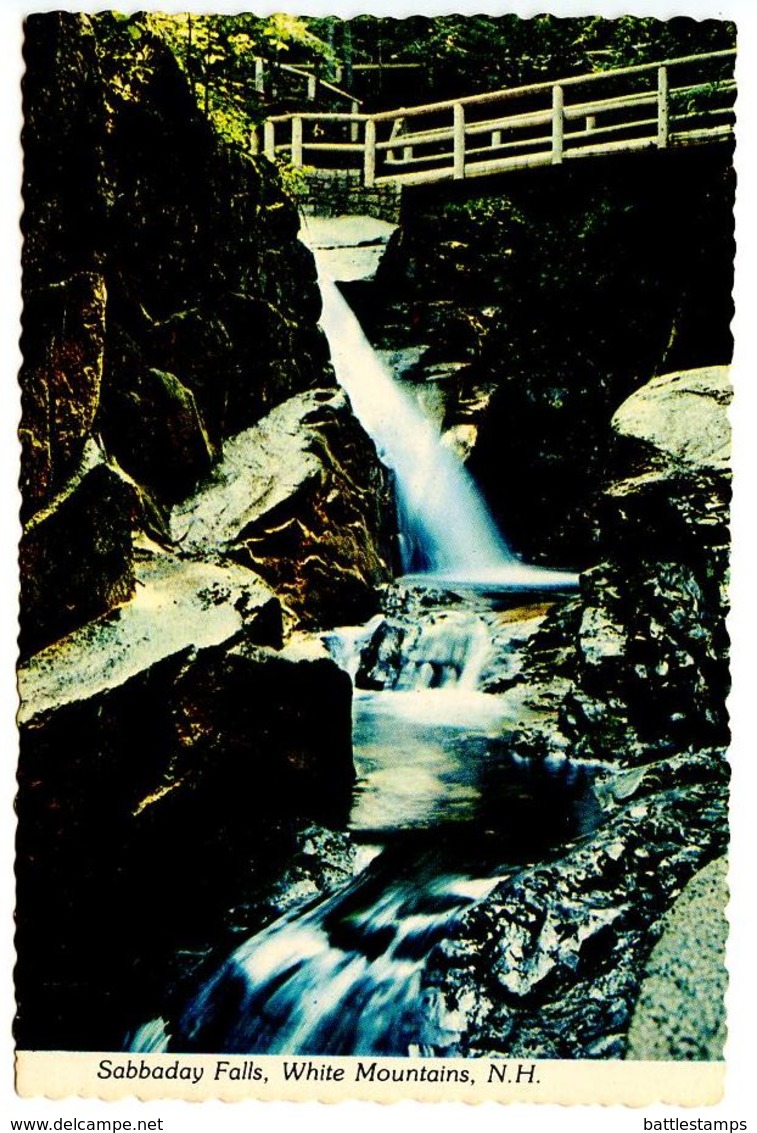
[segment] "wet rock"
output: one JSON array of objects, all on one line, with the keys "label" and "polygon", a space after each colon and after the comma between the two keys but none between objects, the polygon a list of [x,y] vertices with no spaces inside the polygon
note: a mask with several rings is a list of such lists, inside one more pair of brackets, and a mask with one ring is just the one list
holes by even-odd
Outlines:
[{"label": "wet rock", "polygon": [[351,635],[349,630],[340,630],[342,647],[348,640],[358,656],[346,662],[357,687],[367,689],[393,689],[434,688],[455,685],[465,689],[494,693],[502,692],[516,683],[522,668],[523,646],[537,632],[551,603],[532,603],[500,611],[492,610],[487,602],[426,588],[410,589],[394,585],[382,593],[382,605],[387,615],[366,626],[364,634]]},{"label": "wet rock", "polygon": [[468,423],[462,423],[453,426],[443,434],[442,443],[457,455],[460,460],[465,462],[474,449],[477,435],[477,429],[475,425]]},{"label": "wet rock", "polygon": [[295,612],[304,627],[363,621],[378,607],[374,588],[389,576],[380,535],[385,529],[384,490],[373,447],[349,411],[345,395],[329,391],[315,391],[287,400],[255,426],[225,443],[222,457],[208,482],[191,498],[174,509],[171,528],[185,555],[228,554],[260,573]]},{"label": "wet rock", "polygon": [[132,532],[136,507],[136,494],[133,487],[113,468],[106,464],[94,443],[89,442],[77,471],[63,489],[30,518],[24,526],[19,551],[20,575],[20,648],[27,655],[127,599],[133,591]]},{"label": "wet rock", "polygon": [[403,624],[382,619],[368,640],[362,644],[355,674],[355,687],[367,689],[395,688],[403,667],[403,647],[409,632],[409,627]]}]

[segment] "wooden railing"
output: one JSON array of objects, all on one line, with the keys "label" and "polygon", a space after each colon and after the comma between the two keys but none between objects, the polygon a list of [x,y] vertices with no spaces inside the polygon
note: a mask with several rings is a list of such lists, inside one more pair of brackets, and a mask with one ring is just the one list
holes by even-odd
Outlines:
[{"label": "wooden railing", "polygon": [[361,167],[365,186],[393,183],[414,185],[450,179],[457,180],[588,157],[655,148],[665,149],[728,139],[733,134],[735,91],[733,75],[734,50],[725,50],[539,83],[452,100],[377,113],[298,113],[268,117],[264,124],[262,144],[256,135],[252,149],[274,159],[281,154],[294,165],[336,169]]}]

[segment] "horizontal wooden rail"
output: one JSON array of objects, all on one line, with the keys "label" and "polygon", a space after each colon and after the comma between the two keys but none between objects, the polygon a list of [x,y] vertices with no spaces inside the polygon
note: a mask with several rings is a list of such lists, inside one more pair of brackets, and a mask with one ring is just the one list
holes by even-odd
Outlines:
[{"label": "horizontal wooden rail", "polygon": [[[328,154],[340,159],[333,168],[361,168],[365,184],[413,185],[443,180],[454,180],[571,161],[578,158],[726,140],[733,132],[735,81],[722,68],[735,57],[735,50],[725,50],[566,78],[373,114],[311,111],[273,116],[265,121],[262,151],[270,158],[287,152],[293,165],[302,165],[304,153],[317,160]],[[252,150],[261,152],[260,137],[255,137]],[[683,81],[679,87],[672,82],[677,74]],[[416,127],[416,119],[433,119]],[[602,94],[601,83],[613,84]]]},{"label": "horizontal wooden rail", "polygon": [[401,108],[378,113],[372,116],[376,122],[391,120],[398,116],[419,115],[433,113],[447,109],[452,109],[457,102],[464,106],[481,105],[502,100],[510,100],[551,91],[555,84],[564,87],[599,82],[617,78],[656,72],[660,66],[679,67],[707,60],[735,58],[736,52],[734,48],[720,51],[665,60],[658,63],[640,64],[628,67],[597,72],[550,81],[544,81],[515,88],[505,88],[492,92],[407,108]]}]

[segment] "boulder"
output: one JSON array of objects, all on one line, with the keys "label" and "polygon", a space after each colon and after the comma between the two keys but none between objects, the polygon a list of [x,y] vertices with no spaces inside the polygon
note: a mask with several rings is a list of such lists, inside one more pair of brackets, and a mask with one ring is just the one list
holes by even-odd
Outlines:
[{"label": "boulder", "polygon": [[725,910],[728,902],[726,858],[718,858],[695,875],[676,900],[662,922],[662,933],[647,962],[643,981],[629,1031],[626,1059],[674,1061],[693,1060],[715,1061],[723,1059],[726,1034],[725,995],[728,979],[725,955],[728,927]]},{"label": "boulder", "polygon": [[135,596],[111,613],[94,620],[32,656],[19,667],[20,724],[38,727],[66,707],[78,703],[97,714],[99,700],[144,674],[148,674],[165,661],[171,661],[177,676],[188,654],[235,640],[243,632],[266,644],[280,644],[282,635],[281,611],[273,595],[263,581],[239,566],[184,562],[167,553],[137,563]]},{"label": "boulder", "polygon": [[632,441],[653,451],[656,456],[698,471],[711,470],[727,471],[729,465],[731,432],[727,412],[732,395],[728,366],[711,366],[704,368],[658,376],[629,396],[612,417],[611,426],[615,437]]},{"label": "boulder", "polygon": [[173,509],[171,524],[173,537],[187,555],[228,554],[261,574],[297,615],[302,625],[309,628],[364,621],[377,609],[375,586],[389,578],[381,537],[386,528],[384,486],[373,446],[352,415],[344,393],[322,390],[301,394],[278,406],[254,427],[228,440],[210,478],[193,496]]}]

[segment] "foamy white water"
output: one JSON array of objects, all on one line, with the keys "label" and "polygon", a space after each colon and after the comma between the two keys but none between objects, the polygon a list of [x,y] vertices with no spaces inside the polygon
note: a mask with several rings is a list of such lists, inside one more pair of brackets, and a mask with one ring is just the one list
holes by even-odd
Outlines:
[{"label": "foamy white water", "polygon": [[337,378],[350,397],[354,412],[376,444],[380,459],[395,475],[401,525],[403,566],[405,570],[458,571],[468,568],[492,570],[517,560],[494,524],[470,475],[454,454],[442,446],[432,425],[380,361],[364,334],[356,318],[333,281],[320,274],[320,283],[323,299],[322,326],[328,338]]}]

